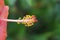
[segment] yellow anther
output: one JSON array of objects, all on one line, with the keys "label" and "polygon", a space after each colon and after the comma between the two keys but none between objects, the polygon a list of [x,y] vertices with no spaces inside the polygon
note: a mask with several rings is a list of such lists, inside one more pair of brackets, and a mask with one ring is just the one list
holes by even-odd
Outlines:
[{"label": "yellow anther", "polygon": [[26,25],[24,26],[31,26],[35,23],[33,23],[33,19],[32,16],[28,15],[25,16],[25,18],[24,16],[22,20],[30,20],[26,22],[23,22],[21,23]]},{"label": "yellow anther", "polygon": [[[20,16],[18,20],[21,20]],[[17,22],[17,24],[20,24],[20,22]]]},{"label": "yellow anther", "polygon": [[31,16],[30,15],[26,15],[26,18],[31,18]]}]

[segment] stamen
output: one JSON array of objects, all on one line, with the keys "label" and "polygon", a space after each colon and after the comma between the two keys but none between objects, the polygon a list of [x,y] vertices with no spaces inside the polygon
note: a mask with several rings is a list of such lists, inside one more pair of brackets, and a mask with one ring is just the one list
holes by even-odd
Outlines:
[{"label": "stamen", "polygon": [[23,17],[23,19],[20,18],[15,20],[13,19],[0,19],[1,20],[9,22],[17,22],[19,25],[21,23],[25,25],[26,26],[32,26],[36,21],[37,20],[35,16],[33,16],[27,15]]}]

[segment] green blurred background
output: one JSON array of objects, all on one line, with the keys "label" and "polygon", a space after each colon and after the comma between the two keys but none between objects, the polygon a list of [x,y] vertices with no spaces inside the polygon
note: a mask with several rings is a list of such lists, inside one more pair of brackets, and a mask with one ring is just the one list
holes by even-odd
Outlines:
[{"label": "green blurred background", "polygon": [[25,26],[22,24],[20,24],[8,22],[7,33],[8,35],[7,40],[60,40],[60,0],[5,0],[5,4],[9,6],[9,17],[7,18],[12,19],[18,19],[20,16],[22,18],[26,15],[35,15],[38,21],[38,22],[33,25],[34,26],[29,27]]}]

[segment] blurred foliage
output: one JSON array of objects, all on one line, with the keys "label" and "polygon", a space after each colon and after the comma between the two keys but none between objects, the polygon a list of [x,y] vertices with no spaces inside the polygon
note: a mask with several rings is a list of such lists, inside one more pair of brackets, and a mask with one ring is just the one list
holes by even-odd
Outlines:
[{"label": "blurred foliage", "polygon": [[39,21],[32,26],[30,27],[29,28],[25,26],[22,24],[12,23],[8,23],[7,33],[8,35],[7,40],[60,40],[60,0],[5,0],[5,4],[9,6],[10,10],[9,8],[9,17],[7,18],[12,19],[18,19],[20,16],[22,18],[26,15],[35,15],[37,18],[38,20]]}]

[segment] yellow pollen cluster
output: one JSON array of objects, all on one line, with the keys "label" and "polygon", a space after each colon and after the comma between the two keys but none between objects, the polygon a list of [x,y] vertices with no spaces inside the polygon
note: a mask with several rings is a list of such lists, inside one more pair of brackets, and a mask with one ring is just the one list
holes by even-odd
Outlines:
[{"label": "yellow pollen cluster", "polygon": [[28,26],[28,27],[33,25],[34,24],[33,21],[34,23],[32,16],[28,15],[25,16],[25,18],[24,16],[22,20],[27,20],[29,21],[24,21],[21,23],[26,25],[24,26]]},{"label": "yellow pollen cluster", "polygon": [[[18,20],[21,20],[20,16]],[[20,22],[17,22],[17,24],[20,24]]]},{"label": "yellow pollen cluster", "polygon": [[[19,20],[23,20],[21,23],[24,24],[24,25],[29,27],[30,26],[34,25],[34,21],[35,21],[33,17],[29,15],[27,15],[22,18],[24,19],[19,18]],[[21,22],[17,22],[19,25],[20,23]]]}]

